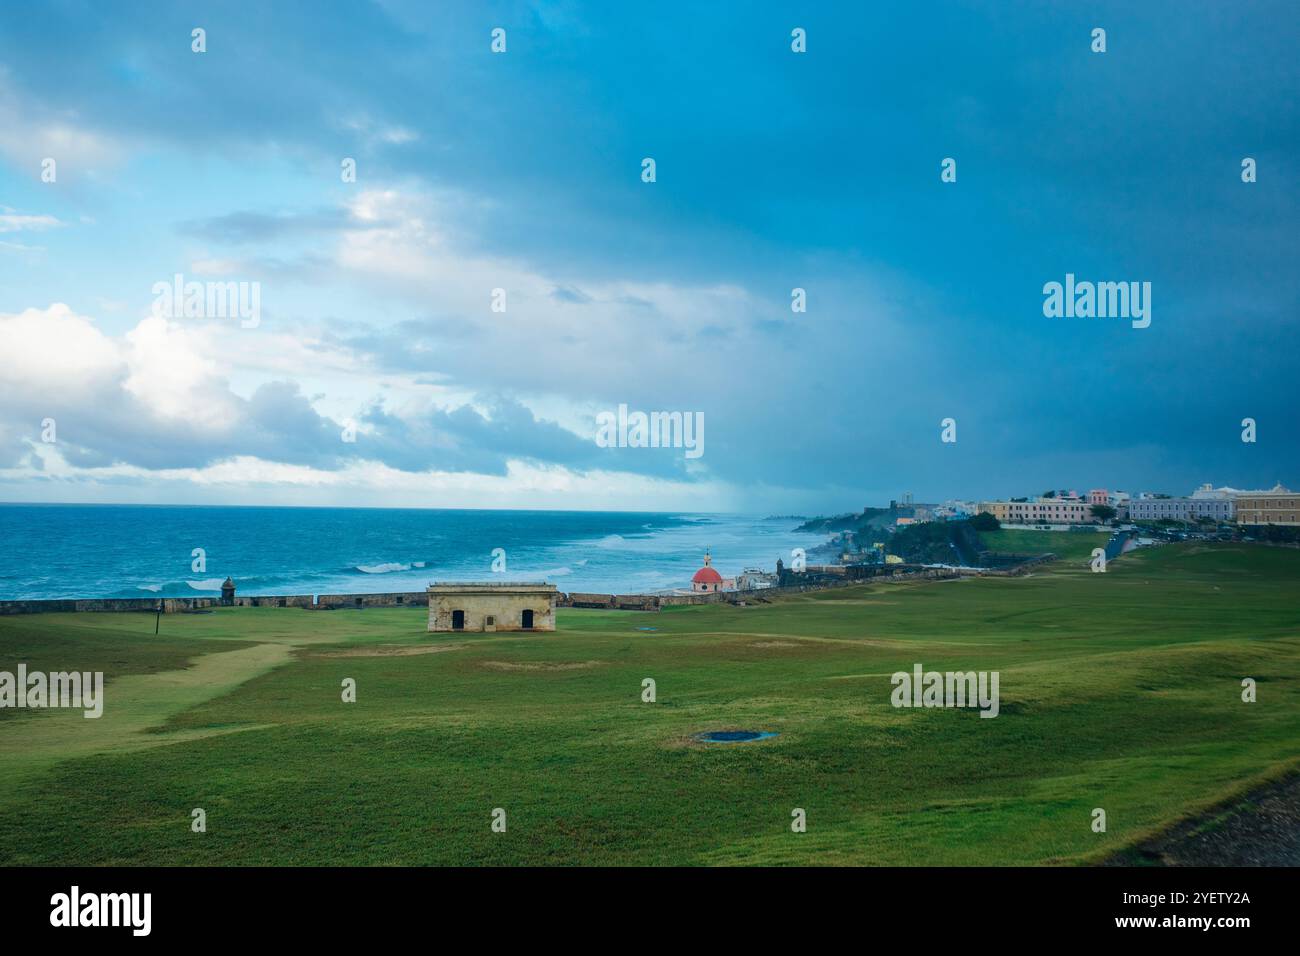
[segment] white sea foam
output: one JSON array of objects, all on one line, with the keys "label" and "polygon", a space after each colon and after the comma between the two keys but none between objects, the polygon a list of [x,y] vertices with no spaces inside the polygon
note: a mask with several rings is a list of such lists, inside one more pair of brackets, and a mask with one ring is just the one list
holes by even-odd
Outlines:
[{"label": "white sea foam", "polygon": [[411,569],[411,565],[399,563],[384,563],[370,566],[356,566],[356,570],[369,574],[380,574],[389,573],[397,571],[406,571]]},{"label": "white sea foam", "polygon": [[136,584],[137,589],[153,592],[161,591],[162,585],[158,584]]},{"label": "white sea foam", "polygon": [[187,585],[194,590],[203,591],[220,591],[223,583],[223,578],[213,578],[194,581],[186,581]]}]

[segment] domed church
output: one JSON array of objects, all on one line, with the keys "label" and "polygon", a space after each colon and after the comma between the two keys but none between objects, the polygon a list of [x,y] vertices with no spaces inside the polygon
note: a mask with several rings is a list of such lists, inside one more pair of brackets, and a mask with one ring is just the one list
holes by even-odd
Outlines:
[{"label": "domed church", "polygon": [[731,590],[735,588],[734,580],[725,580],[711,565],[711,554],[706,550],[703,565],[695,574],[692,579],[692,591],[697,593],[714,592],[724,590]]}]

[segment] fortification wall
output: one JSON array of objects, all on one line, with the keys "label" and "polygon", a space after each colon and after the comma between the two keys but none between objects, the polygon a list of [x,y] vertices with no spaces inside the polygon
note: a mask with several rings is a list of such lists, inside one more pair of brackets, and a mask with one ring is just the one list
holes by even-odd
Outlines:
[{"label": "fortification wall", "polygon": [[[818,573],[806,583],[796,583],[798,575],[786,574],[786,585],[751,590],[662,595],[623,595],[576,592],[556,594],[556,607],[658,611],[661,607],[763,601],[772,597],[856,585],[868,581],[893,581],[945,579],[967,576],[1017,576],[1045,562],[1056,560],[1055,554],[1034,557],[1010,569],[954,569],[896,565],[873,569],[868,573],[850,568],[843,576]],[[156,612],[161,601],[163,613],[180,613],[222,607],[219,597],[203,596],[171,598],[118,598],[26,600],[0,600],[0,615],[70,612]],[[415,607],[428,610],[428,594],[424,591],[353,594],[236,596],[235,607],[278,607],[326,610],[378,607]]]},{"label": "fortification wall", "polygon": [[[157,612],[161,602],[163,614],[180,613],[222,607],[220,597],[64,599],[0,601],[0,615],[70,612]],[[379,594],[315,595],[273,595],[237,596],[232,604],[238,607],[275,607],[321,609],[356,607],[413,605],[427,609],[427,595],[424,591]]]},{"label": "fortification wall", "polygon": [[346,607],[380,607],[417,606],[428,609],[428,594],[424,590],[414,592],[393,592],[362,594],[320,595],[318,599],[320,608],[339,609]]}]

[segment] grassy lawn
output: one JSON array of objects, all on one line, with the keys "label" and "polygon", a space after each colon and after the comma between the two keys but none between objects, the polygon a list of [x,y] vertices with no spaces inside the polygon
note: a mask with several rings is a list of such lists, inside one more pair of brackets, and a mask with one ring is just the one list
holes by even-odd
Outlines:
[{"label": "grassy lawn", "polygon": [[1054,532],[1027,530],[1002,527],[999,531],[980,532],[980,536],[990,551],[1006,553],[1055,553],[1062,561],[1081,562],[1088,561],[1094,548],[1105,546],[1110,534],[1097,532]]},{"label": "grassy lawn", "polygon": [[[151,614],[48,615],[0,618],[0,668],[105,670],[105,716],[94,722],[76,711],[0,712],[0,863],[209,864],[1029,864],[1091,862],[1295,764],[1300,740],[1300,551],[1240,545],[1179,545],[1132,554],[1091,575],[1081,562],[1105,536],[1004,532],[1043,541],[1087,544],[1079,562],[1054,564],[1023,578],[874,585],[816,593],[759,606],[675,608],[656,613],[562,610],[553,635],[429,635],[422,609],[310,612],[267,608],[164,617],[158,638]],[[889,676],[918,662],[935,670],[999,670],[1002,715],[989,721],[972,710],[892,708]],[[776,731],[780,736],[750,744],[706,745],[691,740],[698,731],[739,728]],[[1242,703],[1240,680],[1258,680],[1259,702]],[[191,833],[190,811],[206,809],[208,832]],[[807,833],[790,832],[794,807],[807,810]],[[344,678],[356,679],[357,703],[339,700]],[[658,702],[641,702],[641,681],[656,680]],[[1107,833],[1089,827],[1095,806],[1107,811]],[[507,811],[506,833],[489,829],[496,806]],[[1035,550],[1009,538],[1006,550]]]}]

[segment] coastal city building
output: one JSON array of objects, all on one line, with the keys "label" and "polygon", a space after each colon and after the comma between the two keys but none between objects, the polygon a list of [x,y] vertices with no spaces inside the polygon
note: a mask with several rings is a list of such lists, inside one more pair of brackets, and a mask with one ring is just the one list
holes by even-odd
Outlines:
[{"label": "coastal city building", "polygon": [[1129,507],[1131,500],[1131,496],[1128,492],[1120,491],[1108,492],[1107,500],[1107,504],[1116,509],[1116,520],[1125,521],[1129,519]]},{"label": "coastal city building", "polygon": [[[893,513],[896,523],[901,524],[927,522],[939,517],[943,506],[933,503],[916,503],[911,492],[906,492],[901,499],[891,499],[889,503],[889,510]],[[911,520],[901,521],[905,518]]]},{"label": "coastal city building", "polygon": [[992,514],[1000,523],[1041,524],[1083,524],[1097,521],[1087,502],[1075,495],[1072,499],[1038,497],[1019,501],[984,501],[979,503],[979,512]]},{"label": "coastal city building", "polygon": [[1234,502],[1232,498],[1207,497],[1192,497],[1174,498],[1142,498],[1129,502],[1129,519],[1133,521],[1156,521],[1164,519],[1188,522],[1194,522],[1203,518],[1221,522],[1231,521],[1234,514]]},{"label": "coastal city building", "polygon": [[553,584],[525,582],[432,583],[428,588],[429,603],[428,632],[554,631],[557,587]]},{"label": "coastal city building", "polygon": [[[1091,511],[1092,506],[1107,505],[1116,509],[1116,519],[1123,521],[1151,521],[1168,520],[1192,523],[1208,521],[1224,523],[1236,520],[1242,524],[1290,524],[1292,512],[1300,515],[1297,495],[1279,484],[1267,490],[1246,490],[1203,483],[1191,495],[1178,497],[1150,492],[1135,494],[1099,488],[1090,489],[1082,498],[1073,491],[1063,490],[1032,498],[980,502],[978,508],[1004,523],[1037,524],[1084,524],[1098,521]],[[1246,501],[1251,502],[1248,515],[1240,516],[1239,512]]]},{"label": "coastal city building", "polygon": [[1129,516],[1129,507],[1130,495],[1122,491],[1110,491],[1106,489],[1093,489],[1088,492],[1086,499],[1089,506],[1106,506],[1115,509],[1115,519],[1120,520],[1126,520]]},{"label": "coastal city building", "polygon": [[1211,483],[1203,483],[1192,493],[1191,497],[1197,499],[1233,499],[1238,495],[1242,493],[1237,489],[1226,487],[1215,488]]},{"label": "coastal city building", "polygon": [[771,588],[777,585],[777,575],[758,568],[746,568],[736,579],[737,590],[754,590]]},{"label": "coastal city building", "polygon": [[1192,498],[1211,498],[1228,499],[1236,502],[1243,498],[1259,498],[1274,495],[1283,495],[1293,493],[1279,482],[1269,489],[1240,489],[1229,486],[1214,487],[1208,483],[1204,483],[1193,493]]},{"label": "coastal city building", "polygon": [[[1295,503],[1296,495],[1279,483],[1271,489],[1246,490],[1225,486],[1216,487],[1210,483],[1203,483],[1189,497],[1172,497],[1144,492],[1131,502],[1129,512],[1132,519],[1145,521],[1165,519],[1190,522],[1206,519],[1222,522],[1236,521],[1241,524],[1292,524],[1291,514],[1300,512]],[[1247,511],[1245,515],[1241,513],[1244,505]]]},{"label": "coastal city building", "polygon": [[1284,525],[1295,526],[1300,524],[1300,493],[1291,492],[1278,483],[1271,491],[1255,492],[1240,492],[1235,499],[1237,522],[1242,525]]},{"label": "coastal city building", "polygon": [[970,517],[978,512],[978,504],[958,499],[951,499],[936,507],[934,511],[934,517],[945,520],[958,520]]}]

